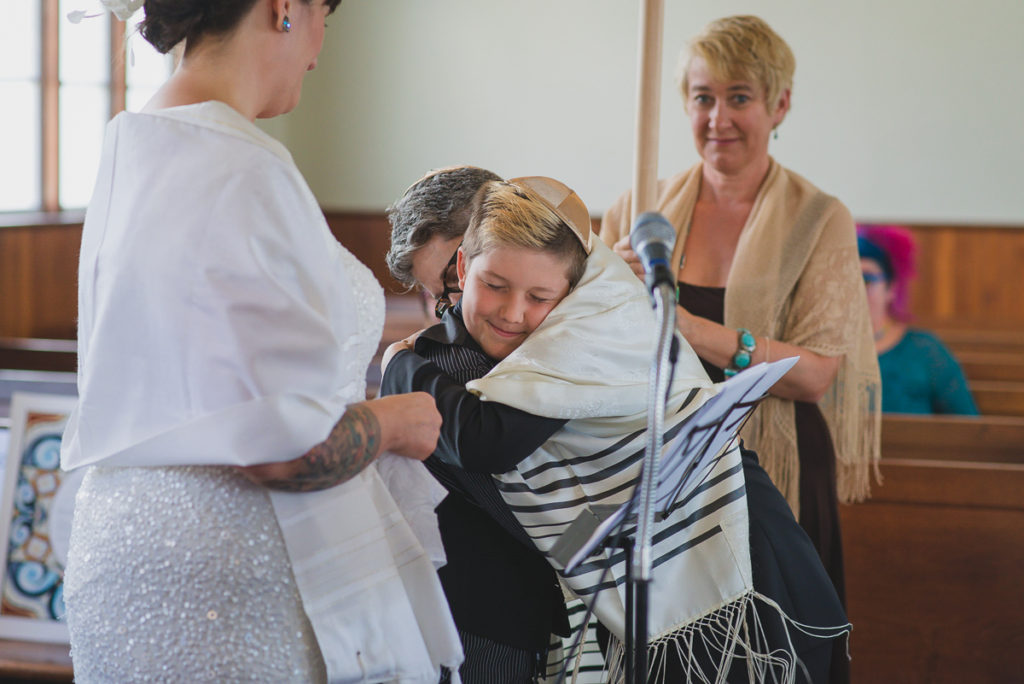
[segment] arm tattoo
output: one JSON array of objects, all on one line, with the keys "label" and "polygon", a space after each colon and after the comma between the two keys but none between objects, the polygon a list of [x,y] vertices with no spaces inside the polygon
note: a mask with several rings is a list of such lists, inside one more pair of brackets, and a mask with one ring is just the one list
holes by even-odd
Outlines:
[{"label": "arm tattoo", "polygon": [[298,460],[298,472],[286,479],[265,481],[263,485],[273,489],[295,492],[307,492],[325,489],[347,481],[360,472],[378,456],[381,444],[381,430],[379,422],[373,412],[365,406],[355,404],[349,406],[326,440],[315,446]]}]

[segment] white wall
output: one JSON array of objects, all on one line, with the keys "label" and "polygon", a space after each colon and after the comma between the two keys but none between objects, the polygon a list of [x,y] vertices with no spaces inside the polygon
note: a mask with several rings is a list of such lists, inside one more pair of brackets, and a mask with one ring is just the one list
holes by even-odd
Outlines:
[{"label": "white wall", "polygon": [[[307,77],[301,107],[270,129],[288,144],[322,204],[331,209],[381,210],[430,167],[472,162],[506,176],[543,173],[573,185],[597,216],[631,182],[638,0],[345,0],[330,23],[319,67]],[[737,13],[759,13],[789,42],[798,58],[792,109],[771,147],[774,157],[846,202],[857,218],[921,222],[1024,223],[1024,3],[1020,0],[745,0],[666,0],[660,170],[664,176],[696,162],[688,126],[674,84],[678,55],[686,40],[714,17]]]}]

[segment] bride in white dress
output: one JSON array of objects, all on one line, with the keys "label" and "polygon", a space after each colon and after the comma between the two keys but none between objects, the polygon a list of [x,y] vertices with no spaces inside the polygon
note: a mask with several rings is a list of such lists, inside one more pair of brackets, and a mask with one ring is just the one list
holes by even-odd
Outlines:
[{"label": "bride in white dress", "polygon": [[372,463],[384,450],[420,461],[434,451],[440,420],[430,396],[418,393],[365,402],[365,374],[383,326],[383,293],[370,272],[334,240],[311,193],[284,148],[253,125],[253,119],[287,112],[298,102],[303,74],[315,66],[332,0],[148,0],[142,34],[163,52],[185,39],[186,53],[176,73],[140,114],[121,114],[109,124],[96,188],[85,221],[79,275],[79,403],[65,433],[61,463],[67,470],[90,465],[77,498],[64,590],[76,681],[297,681],[437,682],[441,665],[457,667],[462,652],[432,565]]}]

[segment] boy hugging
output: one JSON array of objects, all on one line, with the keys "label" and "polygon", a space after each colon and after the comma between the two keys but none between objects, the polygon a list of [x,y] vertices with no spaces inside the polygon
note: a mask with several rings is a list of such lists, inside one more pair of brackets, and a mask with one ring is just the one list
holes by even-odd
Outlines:
[{"label": "boy hugging", "polygon": [[[591,233],[589,213],[575,192],[552,178],[532,177],[484,183],[472,202],[470,222],[455,262],[462,298],[437,325],[388,349],[381,393],[428,391],[445,419],[438,447],[426,465],[450,493],[437,511],[448,562],[439,572],[467,657],[459,672],[464,682],[532,682],[543,675],[549,635],[569,633],[565,605],[556,573],[545,553],[580,512],[592,504],[622,504],[633,492],[644,452],[649,372],[656,326],[646,290],[624,262]],[[790,681],[826,681],[833,640],[846,633],[846,617],[816,553],[752,453],[730,444],[696,490],[688,493],[655,529],[653,582],[650,589],[651,681]],[[561,582],[578,598],[595,605],[595,614],[612,638],[608,647],[609,680],[620,679],[625,617],[623,552],[611,548],[594,556]],[[666,443],[684,419],[716,392],[693,351],[683,340],[666,407]]]}]

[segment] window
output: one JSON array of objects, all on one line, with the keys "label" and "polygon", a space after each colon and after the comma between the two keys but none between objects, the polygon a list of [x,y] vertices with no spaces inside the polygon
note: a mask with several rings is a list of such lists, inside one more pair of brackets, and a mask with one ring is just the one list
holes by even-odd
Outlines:
[{"label": "window", "polygon": [[[125,51],[125,25],[106,13],[74,25],[66,18],[70,11],[97,6],[87,0],[45,0],[14,3],[5,8],[5,40],[0,42],[0,101],[14,105],[0,108],[0,128],[7,137],[4,156],[0,160],[0,211],[49,211],[84,207],[89,201],[100,156],[105,125],[112,116],[126,108],[133,111],[140,109],[171,72],[172,58],[157,53],[140,35],[132,36]],[[132,18],[129,30],[133,32],[138,19]]]}]

